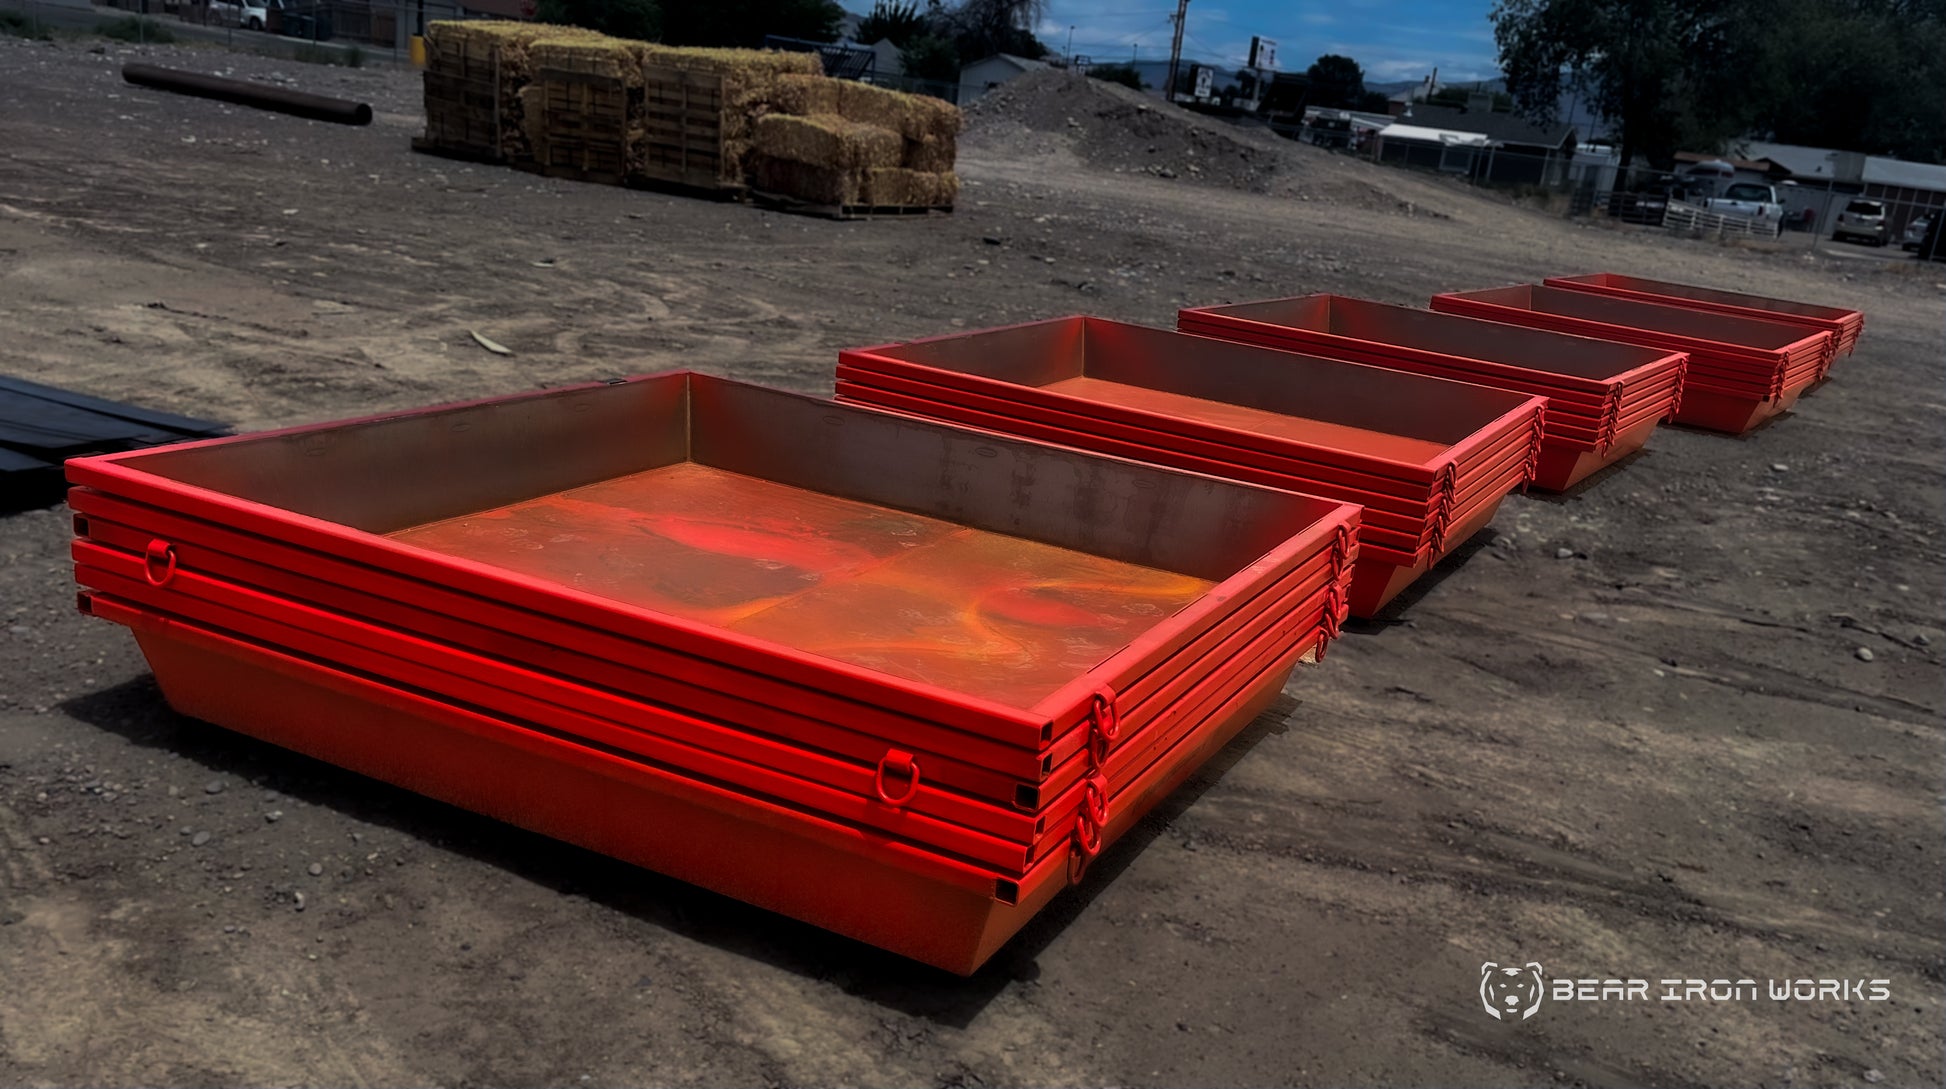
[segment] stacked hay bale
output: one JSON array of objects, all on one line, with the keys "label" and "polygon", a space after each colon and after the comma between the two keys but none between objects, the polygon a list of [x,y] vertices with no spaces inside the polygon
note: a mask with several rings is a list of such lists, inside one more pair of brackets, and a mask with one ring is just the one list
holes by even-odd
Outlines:
[{"label": "stacked hay bale", "polygon": [[429,23],[426,80],[427,135],[419,146],[431,150],[534,166],[591,180],[666,182],[723,190],[751,187],[818,205],[937,207],[951,206],[958,190],[953,168],[960,111],[941,101],[825,77],[815,53],[688,48],[617,39],[577,28],[499,20]]},{"label": "stacked hay bale", "polygon": [[[719,185],[741,188],[747,181],[756,121],[774,109],[784,79],[820,75],[823,61],[814,53],[674,47],[651,43],[634,43],[641,61],[648,113],[639,161],[640,175],[652,179],[698,184],[692,169],[688,178],[671,177],[672,167],[695,160],[697,145],[714,143],[718,150],[716,180]],[[703,132],[677,131],[677,120],[709,110],[713,102],[717,130],[712,136],[702,124]]]},{"label": "stacked hay bale", "polygon": [[435,21],[427,25],[427,67],[424,74],[427,117],[426,144],[436,149],[496,160],[524,161],[530,157],[531,144],[524,111],[534,96],[521,96],[532,78],[531,47],[540,40],[598,40],[604,37],[594,31],[535,23],[484,20],[478,21]]},{"label": "stacked hay bale", "polygon": [[807,75],[780,79],[773,104],[778,112],[758,118],[751,169],[752,185],[761,190],[821,205],[887,207],[948,207],[955,201],[958,187],[953,170],[961,114],[954,106],[937,99],[900,93],[862,83]]},{"label": "stacked hay bale", "polygon": [[630,144],[640,126],[643,86],[635,42],[602,37],[569,36],[538,39],[528,49],[534,81],[521,91],[522,111],[533,161],[542,166],[572,171],[590,178],[621,183],[627,174]]}]

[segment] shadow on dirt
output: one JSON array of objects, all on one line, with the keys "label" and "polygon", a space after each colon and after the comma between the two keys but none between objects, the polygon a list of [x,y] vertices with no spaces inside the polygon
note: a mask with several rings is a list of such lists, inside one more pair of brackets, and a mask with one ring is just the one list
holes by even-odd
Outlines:
[{"label": "shadow on dirt", "polygon": [[1038,978],[1036,958],[1145,848],[1265,736],[1284,732],[1297,702],[1286,694],[1097,860],[1079,887],[1064,892],[975,975],[965,979],[669,877],[494,820],[179,714],[169,708],[151,676],[70,699],[60,706],[76,719],[144,747],[162,749],[223,775],[393,831],[437,849],[454,851],[553,890],[563,897],[581,897],[667,931],[830,984],[893,1010],[963,1029],[1010,983]]}]

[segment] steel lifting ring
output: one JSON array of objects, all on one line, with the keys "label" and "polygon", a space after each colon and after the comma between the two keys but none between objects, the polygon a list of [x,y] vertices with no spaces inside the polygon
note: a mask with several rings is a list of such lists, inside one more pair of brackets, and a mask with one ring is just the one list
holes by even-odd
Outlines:
[{"label": "steel lifting ring", "polygon": [[1104,692],[1097,692],[1093,698],[1093,714],[1101,734],[1111,745],[1118,738],[1119,730],[1118,716],[1112,699]]},{"label": "steel lifting ring", "polygon": [[[891,806],[900,807],[909,802],[916,794],[921,778],[920,767],[912,754],[901,750],[889,750],[877,765],[874,780],[874,787],[879,798]],[[909,776],[905,791],[896,796],[889,792],[886,785],[887,767],[896,763],[901,766],[897,770]]]},{"label": "steel lifting ring", "polygon": [[1078,885],[1085,876],[1089,866],[1089,859],[1078,842],[1071,842],[1069,854],[1068,875],[1069,885]]},{"label": "steel lifting ring", "polygon": [[1091,859],[1099,853],[1102,845],[1102,829],[1087,818],[1086,813],[1077,815],[1075,832],[1076,842],[1087,858]]},{"label": "steel lifting ring", "polygon": [[[145,579],[153,586],[161,587],[171,581],[176,571],[177,563],[177,555],[172,545],[159,537],[148,542],[143,559],[143,571]],[[164,564],[159,575],[156,569],[158,561]]]}]

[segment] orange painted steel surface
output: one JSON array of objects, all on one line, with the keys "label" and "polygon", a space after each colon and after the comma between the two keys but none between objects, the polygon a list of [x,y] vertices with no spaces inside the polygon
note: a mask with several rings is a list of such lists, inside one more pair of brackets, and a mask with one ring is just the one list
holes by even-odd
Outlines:
[{"label": "orange painted steel surface", "polygon": [[1814,304],[1681,283],[1610,273],[1594,273],[1576,276],[1548,277],[1543,285],[1674,305],[1738,316],[1783,321],[1832,332],[1836,338],[1835,355],[1851,355],[1864,327],[1864,314],[1857,310]]},{"label": "orange painted steel surface", "polygon": [[1785,410],[1825,373],[1835,350],[1835,334],[1782,321],[1752,318],[1540,285],[1515,286],[1434,296],[1431,304],[1434,310],[1688,353],[1689,361],[1675,422],[1738,434]]},{"label": "orange painted steel surface", "polygon": [[390,534],[393,540],[572,586],[585,592],[707,623],[883,672],[1027,708],[1210,589],[1211,582],[683,462]]},{"label": "orange painted steel surface", "polygon": [[1357,508],[680,373],[70,463],[83,610],[135,627],[168,698],[182,710],[400,784],[662,870],[959,972],[971,971],[1100,850],[1272,699],[1296,661],[1321,654],[1345,613],[1356,557]]},{"label": "orange painted steel surface", "polygon": [[[96,596],[84,600],[84,609],[132,628],[170,704],[189,714],[465,808],[656,870],[963,975],[973,972],[1069,883],[1070,859],[1048,856],[1017,879],[932,856],[828,820],[682,777],[584,743],[361,678],[341,670]],[[1275,700],[1295,659],[1273,662],[1244,688],[1206,708],[1196,728],[1134,780],[1109,813],[1101,838],[1110,844]]]},{"label": "orange painted steel surface", "polygon": [[1468,382],[1548,398],[1542,447],[1533,486],[1553,491],[1564,490],[1644,446],[1656,422],[1670,416],[1681,402],[1687,354],[1332,295],[1321,294],[1179,311],[1177,327],[1184,332]]},{"label": "orange painted steel surface", "polygon": [[1090,318],[1067,319],[843,352],[838,375],[839,400],[1314,494],[1365,506],[1350,607],[1355,615],[1370,615],[1490,518],[1501,497],[1529,480],[1538,463],[1544,403],[1539,397]]},{"label": "orange painted steel surface", "polygon": [[1364,454],[1376,458],[1408,463],[1432,461],[1446,452],[1447,444],[1377,430],[1272,412],[1246,405],[1187,396],[1163,390],[1100,379],[1084,375],[1053,382],[1041,387],[1050,393],[1205,423],[1223,429],[1247,431],[1275,438]]}]

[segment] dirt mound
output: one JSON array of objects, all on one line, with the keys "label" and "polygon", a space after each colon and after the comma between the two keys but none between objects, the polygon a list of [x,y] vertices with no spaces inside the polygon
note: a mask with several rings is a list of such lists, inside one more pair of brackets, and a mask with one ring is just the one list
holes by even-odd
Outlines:
[{"label": "dirt mound", "polygon": [[1077,156],[1091,165],[1124,173],[1146,173],[1253,192],[1278,192],[1304,167],[1293,144],[1267,132],[1260,134],[1174,106],[1132,89],[1060,70],[1049,69],[1028,74],[985,93],[965,108],[966,128],[962,141],[969,147],[1012,154],[1046,149],[1049,135],[1070,145]]}]

